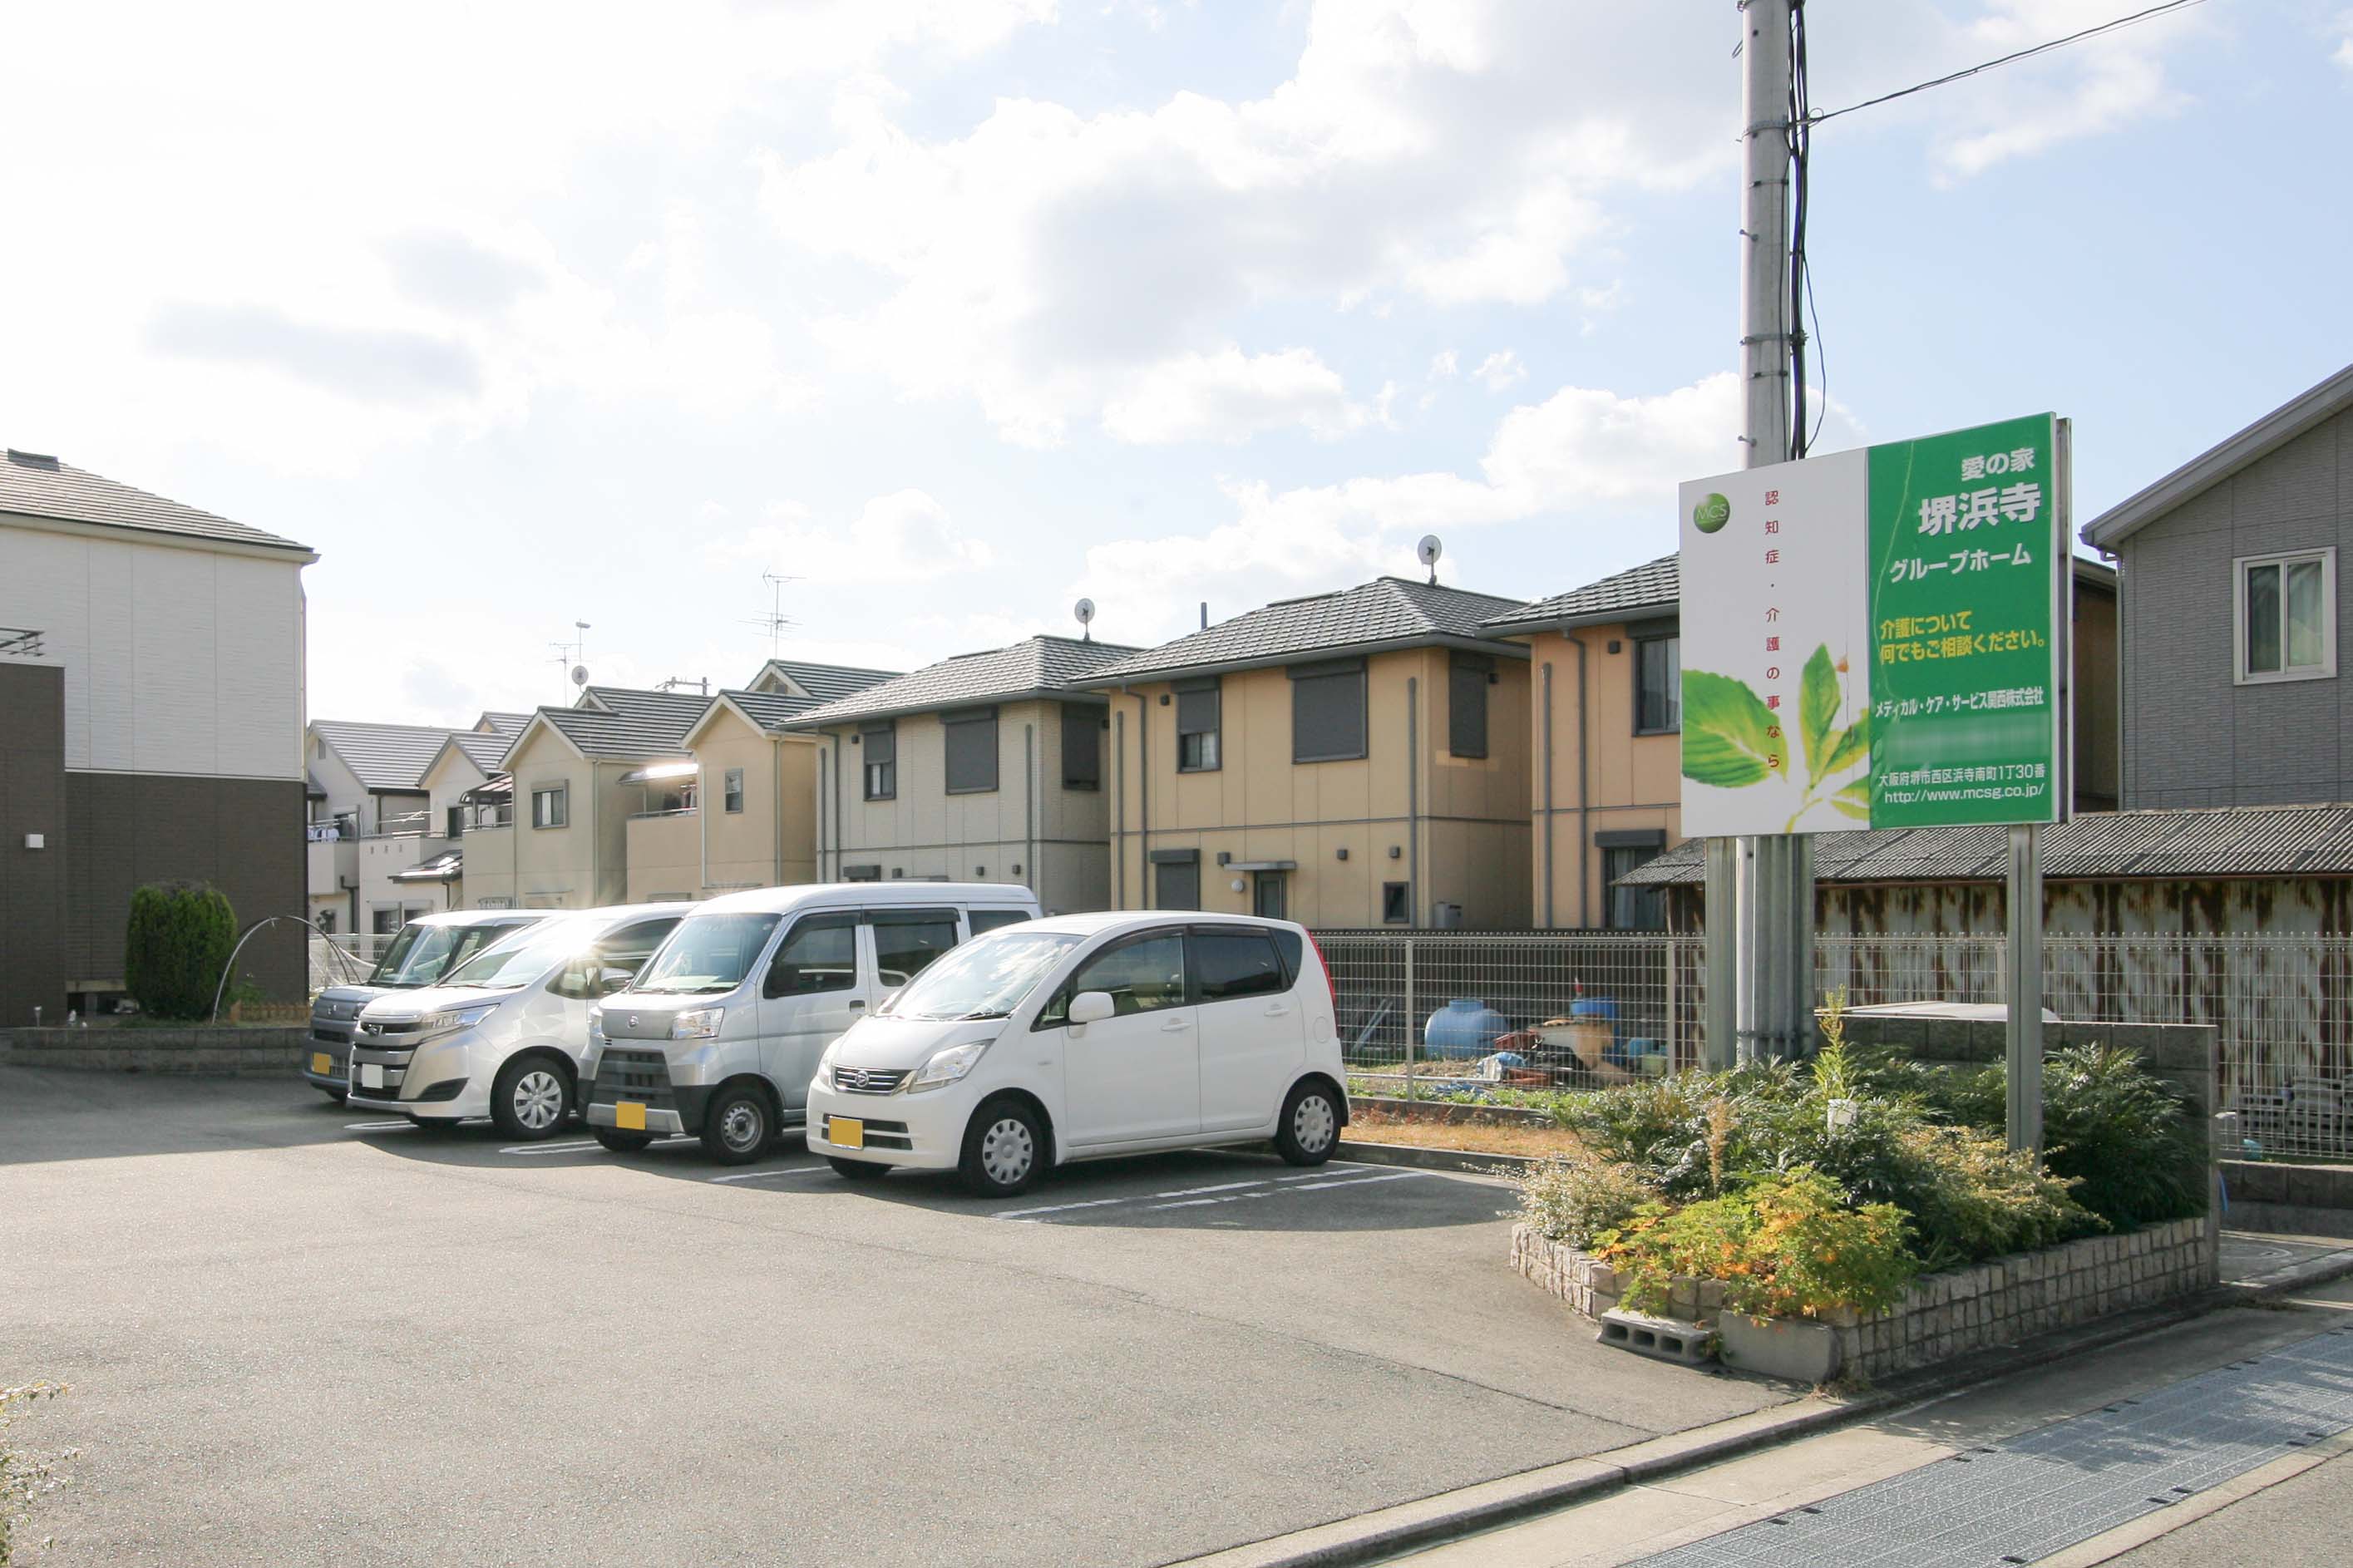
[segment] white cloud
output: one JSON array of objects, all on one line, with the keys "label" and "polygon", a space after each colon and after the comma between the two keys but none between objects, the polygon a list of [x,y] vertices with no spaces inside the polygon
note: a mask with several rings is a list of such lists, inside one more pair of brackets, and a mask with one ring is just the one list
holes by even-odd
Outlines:
[{"label": "white cloud", "polygon": [[926,582],[988,564],[994,558],[990,546],[956,528],[942,503],[920,489],[909,489],[869,500],[856,517],[842,525],[822,521],[797,503],[784,503],[771,510],[774,521],[715,540],[706,550],[713,558],[759,565],[802,580],[804,592],[827,585]]},{"label": "white cloud", "polygon": [[2331,31],[2340,35],[2340,40],[2331,58],[2335,63],[2353,72],[2353,9],[2338,14]]},{"label": "white cloud", "polygon": [[1456,351],[1450,349],[1441,352],[1433,357],[1428,374],[1430,380],[1451,380],[1459,374],[1459,358]]},{"label": "white cloud", "polygon": [[1349,400],[1341,376],[1307,348],[1250,356],[1229,344],[1212,354],[1187,354],[1145,370],[1133,391],[1114,397],[1103,410],[1103,427],[1116,439],[1135,444],[1166,444],[1187,441],[1237,442],[1261,432],[1301,426],[1320,438],[1335,438],[1359,429],[1378,416],[1373,409]]},{"label": "white cloud", "polygon": [[[2209,23],[2194,12],[2162,17],[2075,46],[2042,60],[2021,62],[1947,90],[1958,95],[1940,108],[1964,128],[1941,139],[1936,160],[1946,175],[1968,178],[2014,159],[2034,155],[2066,142],[2111,132],[2141,121],[2179,111],[2189,100],[2167,75],[2163,56],[2168,49],[2202,32]],[[1989,13],[1962,29],[1963,49],[1988,58],[2112,20],[2115,9],[2108,0],[1993,0]]]},{"label": "white cloud", "polygon": [[1505,349],[1488,354],[1473,373],[1474,376],[1492,392],[1502,392],[1525,378],[1529,373],[1514,350]]}]

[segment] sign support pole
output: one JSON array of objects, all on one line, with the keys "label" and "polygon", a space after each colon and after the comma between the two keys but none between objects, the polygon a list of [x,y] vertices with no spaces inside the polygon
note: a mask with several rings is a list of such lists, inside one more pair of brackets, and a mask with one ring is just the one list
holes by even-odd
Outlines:
[{"label": "sign support pole", "polygon": [[1727,1069],[1736,1064],[1739,979],[1736,934],[1740,908],[1738,859],[1741,841],[1725,836],[1705,839],[1704,925],[1703,952],[1705,1012],[1703,1023],[1704,1065],[1712,1069]]},{"label": "sign support pole", "polygon": [[2010,1150],[2040,1150],[2042,1138],[2043,1002],[2042,997],[2042,897],[2038,826],[2027,823],[2009,827],[2006,892],[2005,1061],[2007,1135]]},{"label": "sign support pole", "polygon": [[[1742,310],[1745,468],[1779,463],[1790,457],[1791,280],[1789,275],[1791,0],[1745,0],[1742,56],[1744,137]],[[1771,835],[1742,839],[1738,931],[1740,945],[1736,1055],[1740,1061],[1796,1057],[1810,1047],[1812,1023],[1812,882],[1805,841],[1796,835]]]}]

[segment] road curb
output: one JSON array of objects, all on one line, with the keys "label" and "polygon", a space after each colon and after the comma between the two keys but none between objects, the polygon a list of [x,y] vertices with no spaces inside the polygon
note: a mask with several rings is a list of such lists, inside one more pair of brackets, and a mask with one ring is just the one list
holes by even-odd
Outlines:
[{"label": "road curb", "polygon": [[[2260,1281],[2226,1283],[2169,1303],[2009,1347],[1997,1347],[1834,1401],[1816,1394],[1785,1405],[1276,1537],[1168,1563],[1164,1568],[1354,1568],[1437,1545],[1620,1489],[1699,1468],[2164,1330],[2226,1307],[2269,1300],[2353,1275],[2353,1249]],[[1413,1154],[1449,1152],[1365,1145]]]},{"label": "road curb", "polygon": [[1334,1158],[1368,1163],[1464,1172],[1480,1174],[1508,1174],[1538,1163],[1536,1157],[1448,1150],[1412,1145],[1362,1142],[1343,1138]]}]

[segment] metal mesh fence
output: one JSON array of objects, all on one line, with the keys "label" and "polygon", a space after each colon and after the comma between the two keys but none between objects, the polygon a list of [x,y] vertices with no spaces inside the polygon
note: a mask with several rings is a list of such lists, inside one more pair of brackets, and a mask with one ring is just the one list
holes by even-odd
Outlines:
[{"label": "metal mesh fence", "polygon": [[[1360,1088],[1377,1092],[1442,1095],[1482,1092],[1489,1086],[1583,1089],[1689,1069],[1701,1061],[1704,1025],[1703,939],[1665,933],[1338,931],[1317,933],[1337,991],[1344,1052]],[[2063,1020],[2212,1025],[2218,1030],[2223,1105],[2241,1113],[2244,1131],[2268,1152],[2304,1157],[2353,1157],[2353,939],[2316,936],[2156,936],[2048,932],[2045,937],[2045,1006]],[[1999,1004],[2003,998],[2004,944],[1999,936],[1925,933],[1820,937],[1816,947],[1816,983],[1824,996],[1842,988],[1851,1005],[1926,1002]]]},{"label": "metal mesh fence", "polygon": [[328,985],[363,982],[373,970],[384,949],[395,939],[390,933],[339,933],[330,936],[312,933],[308,940],[310,991],[314,994]]}]

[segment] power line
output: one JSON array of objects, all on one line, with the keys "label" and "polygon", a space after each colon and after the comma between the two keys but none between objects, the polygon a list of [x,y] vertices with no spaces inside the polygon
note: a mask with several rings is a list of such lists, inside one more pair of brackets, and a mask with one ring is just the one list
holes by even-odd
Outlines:
[{"label": "power line", "polygon": [[2204,0],[2168,0],[2144,10],[1940,77],[1831,111],[1810,116],[1807,124],[1819,123],[1930,89],[1945,85],[2163,15],[2200,4]]}]

